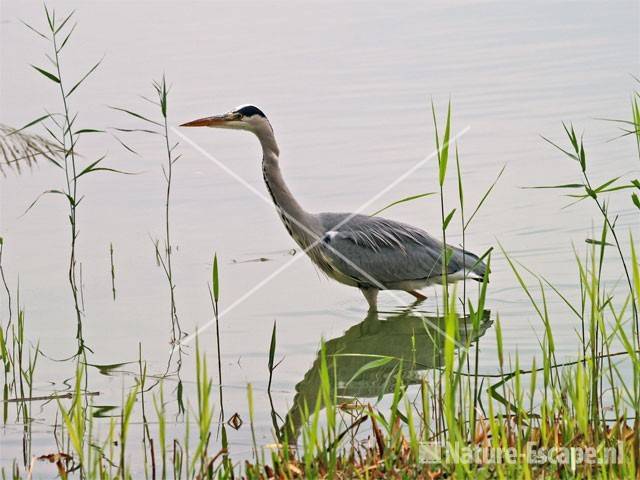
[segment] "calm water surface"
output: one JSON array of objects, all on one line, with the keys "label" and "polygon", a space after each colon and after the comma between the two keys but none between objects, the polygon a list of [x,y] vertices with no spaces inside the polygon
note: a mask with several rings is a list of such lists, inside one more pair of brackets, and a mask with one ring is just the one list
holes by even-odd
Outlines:
[{"label": "calm water surface", "polygon": [[[614,125],[595,118],[626,118],[639,64],[638,4],[634,2],[542,3],[527,8],[508,2],[473,2],[466,5],[362,2],[244,3],[54,3],[60,13],[77,7],[78,28],[64,60],[64,75],[74,79],[104,55],[103,65],[71,101],[83,128],[140,127],[108,106],[120,106],[156,114],[140,95],[152,96],[151,81],[165,73],[172,86],[169,111],[172,124],[226,111],[239,104],[255,103],[268,114],[280,143],[283,174],[304,207],[312,211],[354,211],[434,149],[430,97],[443,115],[449,97],[453,103],[454,133],[471,127],[458,141],[468,209],[472,209],[505,164],[503,178],[468,230],[467,246],[478,253],[500,243],[515,258],[556,284],[571,298],[577,298],[572,242],[583,253],[584,241],[599,224],[596,212],[587,202],[562,210],[569,201],[553,191],[523,190],[522,186],[575,182],[579,169],[542,141],[540,134],[562,141],[561,120],[572,121],[584,132],[591,172],[596,181],[639,172],[632,140],[608,141],[619,134]],[[381,317],[367,319],[366,304],[358,291],[324,279],[304,257],[283,269],[294,246],[272,207],[183,141],[173,178],[172,223],[177,309],[183,329],[190,333],[211,320],[208,285],[214,251],[220,257],[222,309],[235,305],[223,318],[221,329],[226,410],[247,419],[246,383],[255,385],[257,430],[261,443],[272,442],[270,407],[266,391],[268,346],[274,320],[278,327],[277,357],[284,359],[274,375],[274,405],[283,415],[310,384],[295,385],[312,376],[320,339],[353,339],[353,329],[364,323],[361,332],[400,332],[412,315],[390,325],[412,298],[381,294]],[[139,344],[152,372],[163,373],[169,350],[170,324],[167,284],[156,262],[152,239],[162,236],[164,191],[162,142],[149,136],[126,137],[140,154],[133,156],[108,135],[83,139],[78,148],[86,162],[107,152],[110,166],[138,173],[132,176],[96,175],[82,183],[78,253],[82,266],[87,342],[94,351],[88,360],[96,364],[135,361]],[[74,352],[75,323],[67,281],[68,227],[64,202],[48,197],[24,217],[23,211],[41,191],[61,185],[61,173],[43,163],[34,170],[1,178],[1,234],[5,239],[5,268],[13,290],[19,284],[29,337],[52,359]],[[36,74],[28,64],[43,64],[46,45],[17,20],[45,25],[40,2],[0,2],[0,122],[18,126],[59,107],[54,85]],[[500,316],[508,352],[527,361],[540,353],[541,325],[503,257],[496,248],[487,309]],[[247,133],[201,129],[184,132],[263,194],[258,142]],[[437,189],[436,163],[432,161],[369,206],[370,213],[399,198]],[[441,225],[436,197],[397,206],[385,215],[436,232]],[[559,357],[572,358],[577,352],[577,322],[556,298],[549,298]],[[122,389],[132,384],[136,365],[108,377],[91,368],[90,388],[101,392],[96,404],[119,405]],[[34,405],[34,455],[53,451],[51,428],[55,405]],[[72,374],[72,366],[43,358],[38,365],[37,392],[67,389],[62,382]],[[21,426],[9,425],[2,430],[0,464],[7,466],[20,452]],[[624,194],[612,202],[621,229],[638,233],[638,216]],[[495,332],[489,324],[481,344],[481,371],[495,370]],[[249,452],[249,431],[245,426],[230,436],[236,453]],[[216,363],[214,330],[208,329],[199,337],[213,367]],[[195,358],[191,346],[183,356],[182,377],[190,389]],[[109,244],[114,246],[117,298],[111,299]],[[439,306],[435,290],[419,309],[434,315]],[[451,208],[457,205],[453,169],[447,192]],[[621,283],[619,267],[612,261],[608,284]],[[461,242],[458,218],[450,226],[451,243]],[[176,384],[174,378],[165,381],[168,398]],[[365,341],[368,351],[376,350],[376,341]],[[279,270],[270,281],[252,289]]]}]

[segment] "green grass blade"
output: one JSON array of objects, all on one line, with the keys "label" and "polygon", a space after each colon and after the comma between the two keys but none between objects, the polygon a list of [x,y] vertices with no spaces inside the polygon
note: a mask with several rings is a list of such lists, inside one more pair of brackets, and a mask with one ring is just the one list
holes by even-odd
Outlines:
[{"label": "green grass blade", "polygon": [[51,73],[41,68],[31,64],[32,68],[33,68],[44,76],[58,84],[60,83],[60,79],[58,77]]},{"label": "green grass blade", "polygon": [[438,192],[427,192],[425,193],[419,194],[406,197],[397,201],[391,203],[371,214],[371,216],[375,216],[388,209],[394,206],[407,202],[415,200],[433,195]]},{"label": "green grass blade", "polygon": [[212,275],[212,281],[213,293],[215,302],[218,302],[219,298],[219,280],[218,265],[217,254],[214,254],[213,266]]}]

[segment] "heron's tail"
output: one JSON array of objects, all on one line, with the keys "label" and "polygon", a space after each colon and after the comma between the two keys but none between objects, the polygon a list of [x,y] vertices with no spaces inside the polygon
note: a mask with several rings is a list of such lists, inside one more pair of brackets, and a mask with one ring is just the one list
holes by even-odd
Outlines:
[{"label": "heron's tail", "polygon": [[[467,272],[475,274],[478,277],[470,276],[469,278],[479,281],[483,281],[484,276],[487,272],[487,267],[485,263],[476,255],[467,251],[464,251],[464,267],[467,271]],[[491,273],[489,269],[488,273]]]}]

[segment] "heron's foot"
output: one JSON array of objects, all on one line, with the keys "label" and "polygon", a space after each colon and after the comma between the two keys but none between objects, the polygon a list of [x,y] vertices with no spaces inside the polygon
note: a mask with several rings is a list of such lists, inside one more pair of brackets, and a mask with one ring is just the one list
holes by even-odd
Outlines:
[{"label": "heron's foot", "polygon": [[427,299],[427,297],[421,293],[415,290],[407,291],[407,293],[408,293],[415,297],[416,301],[417,302],[421,302]]}]

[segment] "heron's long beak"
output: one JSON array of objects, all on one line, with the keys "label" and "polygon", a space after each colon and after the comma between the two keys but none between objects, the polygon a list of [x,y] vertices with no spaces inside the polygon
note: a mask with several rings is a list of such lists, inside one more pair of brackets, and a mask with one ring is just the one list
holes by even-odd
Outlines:
[{"label": "heron's long beak", "polygon": [[185,123],[179,126],[184,127],[219,127],[230,126],[229,123],[239,118],[239,115],[235,113],[226,113],[226,114],[202,118]]}]

